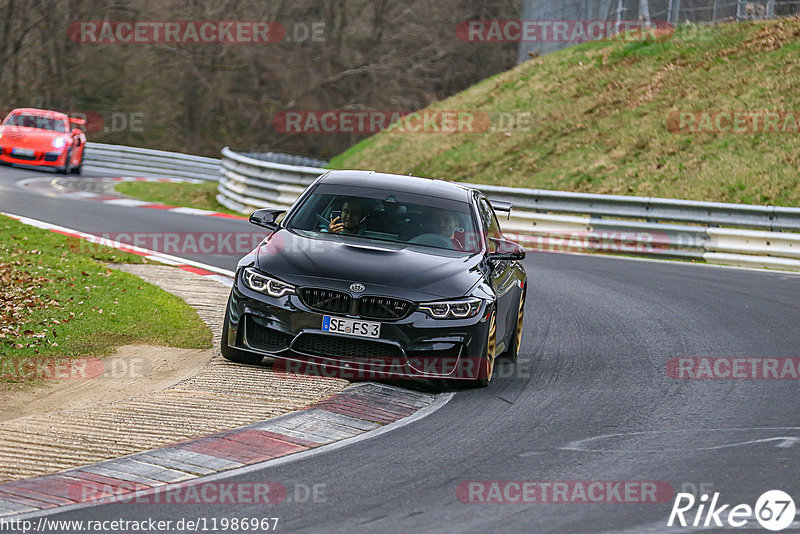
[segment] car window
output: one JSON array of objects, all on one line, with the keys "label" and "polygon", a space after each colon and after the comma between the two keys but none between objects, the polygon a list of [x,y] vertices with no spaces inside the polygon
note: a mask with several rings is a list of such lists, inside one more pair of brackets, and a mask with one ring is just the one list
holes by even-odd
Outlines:
[{"label": "car window", "polygon": [[422,195],[364,188],[342,187],[323,184],[308,196],[287,222],[288,229],[314,234],[335,234],[463,252],[477,252],[480,246],[473,237],[476,233],[469,203]]},{"label": "car window", "polygon": [[19,113],[9,116],[5,123],[7,125],[28,127],[66,133],[67,131],[66,121],[52,117],[48,117],[44,116],[26,113]]},{"label": "car window", "polygon": [[[479,203],[481,222],[486,234],[486,238],[490,237],[498,239],[502,238],[502,231],[495,213],[488,201],[484,198],[480,198]],[[489,247],[490,251],[493,247]],[[489,243],[487,239],[486,243]]]}]

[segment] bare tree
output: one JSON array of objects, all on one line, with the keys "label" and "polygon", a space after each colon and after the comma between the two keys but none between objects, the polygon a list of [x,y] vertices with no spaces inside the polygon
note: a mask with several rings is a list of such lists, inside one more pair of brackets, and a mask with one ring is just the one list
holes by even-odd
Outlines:
[{"label": "bare tree", "polygon": [[[0,96],[11,106],[30,105],[103,114],[136,112],[144,116],[144,130],[123,129],[93,133],[94,140],[216,155],[223,145],[251,149],[278,149],[324,157],[338,153],[364,135],[289,135],[272,128],[273,117],[281,111],[357,109],[410,111],[450,96],[484,78],[514,65],[516,43],[480,44],[461,42],[456,35],[456,25],[463,20],[485,18],[518,18],[518,0],[503,0],[488,5],[478,0],[411,0],[403,3],[387,0],[276,0],[222,0],[214,3],[189,0],[25,0],[0,0],[0,7],[8,16],[0,24]],[[72,22],[105,21],[276,21],[288,31],[284,41],[270,44],[202,43],[83,43],[68,33]],[[322,31],[313,39],[298,40],[313,27]]]}]

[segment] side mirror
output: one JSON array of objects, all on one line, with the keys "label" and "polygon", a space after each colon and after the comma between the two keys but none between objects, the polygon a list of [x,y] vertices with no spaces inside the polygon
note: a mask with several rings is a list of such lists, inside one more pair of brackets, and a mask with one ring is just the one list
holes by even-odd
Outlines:
[{"label": "side mirror", "polygon": [[[523,246],[515,242],[500,238],[489,238],[490,246],[489,259],[494,260],[523,260],[526,256],[526,252]],[[493,244],[495,250],[491,250]]]},{"label": "side mirror", "polygon": [[261,209],[253,212],[249,218],[249,222],[255,225],[263,227],[272,230],[276,230],[280,228],[276,221],[286,210],[268,209]]}]

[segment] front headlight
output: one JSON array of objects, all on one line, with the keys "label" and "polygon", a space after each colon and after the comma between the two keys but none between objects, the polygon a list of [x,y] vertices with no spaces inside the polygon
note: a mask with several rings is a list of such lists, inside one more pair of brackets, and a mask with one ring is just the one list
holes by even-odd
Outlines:
[{"label": "front headlight", "polygon": [[274,298],[278,298],[288,294],[294,294],[294,286],[282,282],[264,275],[253,268],[248,267],[244,269],[242,278],[245,286],[254,291],[265,294]]},{"label": "front headlight", "polygon": [[457,300],[421,303],[418,309],[435,319],[462,319],[474,317],[479,313],[481,306],[482,300],[478,298],[467,298]]},{"label": "front headlight", "polygon": [[61,137],[57,137],[53,139],[51,143],[53,147],[57,149],[61,149],[65,147],[66,145],[66,141]]}]

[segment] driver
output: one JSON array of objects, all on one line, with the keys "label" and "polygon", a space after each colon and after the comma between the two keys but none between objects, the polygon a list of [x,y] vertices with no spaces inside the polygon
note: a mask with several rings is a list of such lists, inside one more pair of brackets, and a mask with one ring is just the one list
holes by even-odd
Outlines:
[{"label": "driver", "polygon": [[343,202],[341,216],[333,219],[330,223],[328,228],[330,232],[338,234],[342,233],[354,235],[362,235],[365,229],[362,220],[364,218],[365,210],[362,202],[357,199],[348,199]]}]

